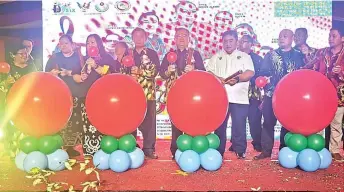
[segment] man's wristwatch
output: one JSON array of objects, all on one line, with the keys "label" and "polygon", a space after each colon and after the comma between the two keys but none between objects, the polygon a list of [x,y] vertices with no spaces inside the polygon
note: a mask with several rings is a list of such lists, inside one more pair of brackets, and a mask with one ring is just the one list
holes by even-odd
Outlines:
[{"label": "man's wristwatch", "polygon": [[240,82],[240,80],[239,76],[237,76],[234,78],[238,81],[236,82]]}]

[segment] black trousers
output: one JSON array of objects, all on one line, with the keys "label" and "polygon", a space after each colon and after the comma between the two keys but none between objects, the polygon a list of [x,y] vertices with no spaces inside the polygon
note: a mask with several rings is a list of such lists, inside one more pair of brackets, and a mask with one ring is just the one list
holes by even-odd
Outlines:
[{"label": "black trousers", "polygon": [[215,133],[220,139],[220,145],[218,149],[218,150],[222,156],[224,155],[227,137],[226,136],[228,120],[229,119],[229,115],[231,115],[232,125],[231,131],[232,135],[231,137],[232,145],[233,150],[238,153],[245,153],[246,151],[247,146],[246,131],[246,120],[248,116],[249,105],[247,104],[238,104],[230,103],[229,106],[229,110],[225,119],[221,126],[216,130],[215,129]]},{"label": "black trousers", "polygon": [[253,141],[252,140],[252,144],[254,148],[261,148],[261,141],[262,123],[262,112],[259,108],[260,104],[261,106],[261,101],[254,99],[250,99],[249,109],[248,118],[249,125],[250,129],[250,133]]},{"label": "black trousers", "polygon": [[[143,139],[143,153],[144,151],[145,155],[149,155],[155,152],[156,134],[156,101],[148,100],[147,103],[147,110],[145,118],[141,125],[140,124],[139,129],[142,133]],[[137,134],[137,130],[132,133],[136,138]]]},{"label": "black trousers", "polygon": [[172,135],[172,136],[170,148],[171,154],[174,156],[178,148],[177,146],[177,142],[176,142],[179,136],[183,134],[183,132],[176,128],[176,127],[171,121]]},{"label": "black trousers", "polygon": [[[274,127],[276,126],[277,120],[277,119],[273,111],[272,104],[272,97],[264,96],[263,103],[263,109],[262,109],[264,121],[261,136],[262,152],[266,155],[271,155],[274,143],[274,131],[275,131]],[[284,142],[284,136],[290,131],[288,131],[283,127],[281,128],[280,139],[280,145],[279,149],[280,149],[286,146]]]}]

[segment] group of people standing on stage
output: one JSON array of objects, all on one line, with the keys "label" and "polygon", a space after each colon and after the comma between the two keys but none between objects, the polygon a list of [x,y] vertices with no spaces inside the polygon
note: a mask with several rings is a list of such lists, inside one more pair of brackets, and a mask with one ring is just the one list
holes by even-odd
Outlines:
[{"label": "group of people standing on stage", "polygon": [[[251,135],[253,139],[252,144],[255,150],[261,153],[253,158],[257,160],[271,157],[274,141],[274,130],[277,120],[272,108],[272,98],[276,85],[286,74],[302,68],[314,69],[326,75],[338,89],[338,110],[334,119],[328,129],[330,134],[326,134],[330,150],[335,160],[343,160],[339,153],[342,136],[342,121],[344,113],[344,73],[342,69],[344,65],[344,32],[337,28],[331,28],[329,35],[329,48],[317,50],[309,46],[306,42],[308,36],[306,28],[299,28],[294,32],[288,29],[284,29],[280,32],[278,42],[279,48],[271,51],[263,58],[253,52],[254,39],[249,35],[245,35],[238,39],[238,33],[234,30],[225,31],[222,35],[222,45],[223,49],[211,57],[207,65],[205,67],[200,53],[190,47],[190,31],[185,28],[177,28],[174,37],[176,48],[177,59],[175,63],[170,63],[167,58],[168,53],[163,58],[161,64],[157,52],[145,46],[147,39],[147,32],[141,28],[135,28],[132,32],[132,39],[135,45],[133,49],[129,49],[127,44],[123,41],[118,41],[115,45],[114,56],[105,51],[101,38],[96,34],[88,35],[86,42],[86,49],[97,47],[99,51],[98,56],[90,56],[86,50],[86,57],[82,55],[79,48],[75,46],[71,37],[63,34],[58,41],[61,52],[54,54],[47,63],[45,71],[61,78],[69,87],[72,93],[74,106],[72,115],[66,127],[61,133],[65,142],[65,148],[71,156],[81,155],[73,147],[77,144],[82,144],[84,155],[92,155],[99,149],[102,135],[89,121],[85,109],[85,98],[90,87],[96,80],[109,73],[120,73],[130,75],[140,83],[147,98],[147,111],[145,119],[139,128],[143,136],[143,144],[142,148],[147,158],[154,159],[159,158],[155,153],[156,129],[156,118],[155,77],[159,75],[167,81],[167,91],[172,86],[174,81],[180,76],[192,70],[208,71],[214,75],[223,83],[227,93],[230,106],[226,118],[223,123],[215,132],[220,138],[219,152],[223,155],[226,150],[226,133],[229,114],[232,120],[231,146],[228,150],[235,152],[238,158],[245,158],[247,146],[246,133],[246,121],[248,117]],[[25,64],[28,58],[25,49],[19,49],[14,54],[14,65],[22,69],[31,65]],[[172,140],[170,149],[173,157],[177,149],[176,141],[179,135],[184,134],[172,123]],[[259,76],[265,76],[269,79],[267,84],[264,88],[264,92],[255,86],[255,79]],[[129,54],[134,58],[134,65],[129,68],[122,65],[122,59]],[[287,130],[282,127],[280,138],[280,149],[285,146],[284,139]],[[244,72],[228,81],[224,79],[240,70]],[[291,47],[294,41],[296,47]],[[132,133],[136,137],[136,132]],[[264,120],[262,125],[262,116]]]}]

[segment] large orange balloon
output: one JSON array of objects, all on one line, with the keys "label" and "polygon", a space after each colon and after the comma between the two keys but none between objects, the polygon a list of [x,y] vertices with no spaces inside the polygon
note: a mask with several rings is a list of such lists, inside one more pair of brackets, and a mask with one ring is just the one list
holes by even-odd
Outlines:
[{"label": "large orange balloon", "polygon": [[329,125],[333,119],[337,109],[338,101],[336,89],[327,77],[318,72],[310,70],[298,70],[287,75],[283,78],[281,80],[276,87],[273,97],[273,109],[276,116],[279,121],[285,128],[294,133],[298,133],[307,136],[319,132]]},{"label": "large orange balloon", "polygon": [[202,71],[193,71],[187,73],[179,78],[171,88],[167,97],[167,110],[171,120],[178,129],[192,136],[202,135],[206,135],[218,128],[224,122],[228,109],[228,98],[224,87],[218,79],[210,73]]},{"label": "large orange balloon", "polygon": [[73,106],[71,93],[67,85],[60,79],[48,73],[42,72],[33,72],[22,77],[13,85],[8,94],[7,101],[7,112],[12,115],[10,118],[18,129],[26,134],[37,137],[55,134],[65,127],[72,113]]},{"label": "large orange balloon", "polygon": [[119,137],[132,132],[142,123],[146,113],[147,105],[146,98],[142,88],[132,77],[120,74],[112,74],[102,77],[93,84],[88,92],[86,99],[86,111],[90,121],[98,130],[104,134]]}]

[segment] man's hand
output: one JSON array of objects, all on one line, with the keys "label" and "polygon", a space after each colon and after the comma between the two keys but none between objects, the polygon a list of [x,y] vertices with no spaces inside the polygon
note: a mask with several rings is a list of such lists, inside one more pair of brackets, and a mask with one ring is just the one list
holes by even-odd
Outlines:
[{"label": "man's hand", "polygon": [[134,74],[139,74],[139,68],[137,66],[133,66],[131,69],[131,73]]},{"label": "man's hand", "polygon": [[225,84],[228,84],[232,86],[238,83],[238,78],[233,78],[225,82]]},{"label": "man's hand", "polygon": [[332,72],[336,74],[338,74],[342,71],[341,66],[335,66],[334,68],[333,66]]},{"label": "man's hand", "polygon": [[186,65],[185,70],[185,72],[193,71],[194,70],[194,66],[192,65]]},{"label": "man's hand", "polygon": [[300,47],[301,52],[305,55],[308,55],[306,54],[310,53],[310,51],[308,47],[309,46],[303,45]]},{"label": "man's hand", "polygon": [[172,73],[176,71],[176,65],[169,65],[168,68],[168,73]]},{"label": "man's hand", "polygon": [[225,78],[220,77],[216,77],[222,82],[220,83],[225,84]]}]

